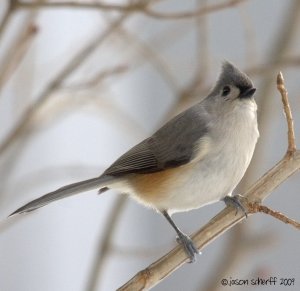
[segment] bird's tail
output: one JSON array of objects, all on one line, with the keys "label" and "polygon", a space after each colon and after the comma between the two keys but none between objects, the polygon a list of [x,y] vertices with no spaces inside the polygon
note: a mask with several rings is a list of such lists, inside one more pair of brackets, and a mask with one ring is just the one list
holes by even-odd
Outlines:
[{"label": "bird's tail", "polygon": [[59,200],[79,193],[97,188],[105,187],[114,177],[104,175],[102,176],[86,180],[71,184],[67,185],[56,190],[48,193],[30,202],[19,208],[11,214],[9,216],[17,214],[29,212],[46,205],[57,200]]}]

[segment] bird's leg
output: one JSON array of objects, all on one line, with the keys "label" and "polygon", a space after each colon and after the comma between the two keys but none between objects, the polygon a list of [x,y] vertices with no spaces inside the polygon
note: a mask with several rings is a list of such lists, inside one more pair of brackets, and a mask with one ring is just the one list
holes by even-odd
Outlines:
[{"label": "bird's leg", "polygon": [[194,262],[195,260],[195,254],[199,254],[199,250],[197,248],[194,244],[190,237],[185,234],[179,229],[171,218],[167,211],[165,210],[166,211],[162,211],[162,213],[167,220],[169,222],[176,232],[178,236],[177,237],[177,242],[183,245],[184,250],[190,259],[190,263]]},{"label": "bird's leg", "polygon": [[247,212],[245,208],[241,202],[241,198],[243,198],[243,196],[238,194],[237,195],[231,196],[225,196],[225,198],[223,200],[227,206],[231,206],[235,208],[237,214],[239,210],[242,210],[246,218],[248,217],[247,214]]}]

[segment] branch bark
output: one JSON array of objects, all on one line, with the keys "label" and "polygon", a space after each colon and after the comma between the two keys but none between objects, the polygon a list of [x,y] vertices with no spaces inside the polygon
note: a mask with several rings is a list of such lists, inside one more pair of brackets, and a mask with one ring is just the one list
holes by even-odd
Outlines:
[{"label": "branch bark", "polygon": [[293,120],[291,111],[288,99],[288,93],[284,85],[284,81],[282,73],[280,72],[277,77],[277,88],[281,95],[282,99],[283,106],[287,122],[288,132],[288,148],[287,153],[288,155],[292,155],[296,150],[295,138]]},{"label": "branch bark", "polygon": [[254,202],[255,203],[248,202],[248,208],[251,213],[255,213],[259,212],[264,213],[270,215],[275,218],[287,224],[289,224],[295,227],[300,230],[300,223],[294,220],[289,218],[283,214],[277,211],[275,211],[263,205],[258,204],[260,203]]}]

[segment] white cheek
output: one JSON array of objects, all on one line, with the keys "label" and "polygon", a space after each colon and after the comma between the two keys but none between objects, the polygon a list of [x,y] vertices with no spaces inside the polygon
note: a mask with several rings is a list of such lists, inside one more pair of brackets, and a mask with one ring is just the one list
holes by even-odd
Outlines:
[{"label": "white cheek", "polygon": [[239,89],[235,87],[231,87],[231,91],[230,98],[231,100],[235,99],[239,96],[240,92],[240,91]]}]

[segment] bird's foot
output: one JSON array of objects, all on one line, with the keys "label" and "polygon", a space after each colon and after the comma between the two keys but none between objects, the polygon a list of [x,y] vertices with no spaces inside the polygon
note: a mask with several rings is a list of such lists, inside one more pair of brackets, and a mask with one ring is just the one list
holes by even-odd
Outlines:
[{"label": "bird's foot", "polygon": [[241,201],[244,197],[242,195],[238,194],[237,195],[231,196],[226,196],[223,200],[227,206],[231,206],[235,208],[237,214],[239,210],[242,210],[246,218],[248,217],[247,214],[247,212]]},{"label": "bird's foot", "polygon": [[190,260],[189,263],[191,263],[195,262],[196,259],[195,256],[196,255],[200,253],[196,246],[194,244],[191,238],[183,233],[180,233],[176,238],[177,242],[183,246],[185,252],[188,256]]}]

